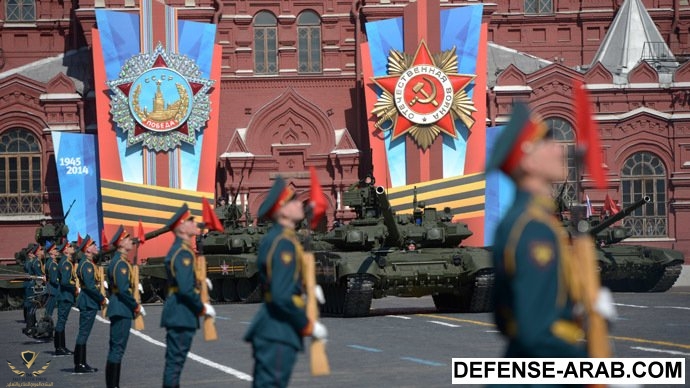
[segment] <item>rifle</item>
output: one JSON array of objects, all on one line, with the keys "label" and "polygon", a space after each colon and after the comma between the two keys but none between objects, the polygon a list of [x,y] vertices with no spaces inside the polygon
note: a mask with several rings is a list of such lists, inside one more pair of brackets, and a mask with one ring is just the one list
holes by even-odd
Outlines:
[{"label": "rifle", "polygon": [[[107,298],[107,294],[104,283],[105,277],[104,268],[100,265],[95,265],[96,267],[96,276],[99,282],[99,290],[102,295]],[[102,316],[104,319],[107,315],[107,305],[106,305],[102,307]]]},{"label": "rifle", "polygon": [[63,222],[68,217],[71,210],[73,206],[76,201],[76,199],[74,199],[68,208],[68,209],[63,218]]},{"label": "rifle", "polygon": [[[195,270],[197,281],[199,282],[201,290],[201,299],[203,303],[209,303],[209,297],[208,286],[206,282],[207,274],[207,269],[205,256],[199,255],[196,260],[196,266]],[[209,316],[205,316],[203,328],[204,332],[204,339],[207,341],[213,341],[218,339],[214,318]]]},{"label": "rifle", "polygon": [[[302,276],[307,298],[306,303],[306,314],[310,322],[316,322],[319,318],[319,309],[316,298],[315,291],[316,282],[315,271],[315,258],[313,252],[305,252],[303,255],[302,272]],[[311,373],[313,376],[330,375],[330,368],[325,347],[325,341],[316,339],[312,339],[310,346],[310,359]]]},{"label": "rifle", "polygon": [[[134,285],[133,290],[133,296],[135,300],[138,304],[141,304],[141,297],[139,289],[140,279],[138,261],[138,246],[140,242],[138,238],[133,238],[132,240],[136,245],[136,249],[132,269],[132,277]],[[170,230],[167,226],[163,227],[147,233],[144,236],[146,240],[156,237]],[[139,331],[144,330],[145,325],[144,324],[143,316],[139,313],[134,319],[134,328]]]}]

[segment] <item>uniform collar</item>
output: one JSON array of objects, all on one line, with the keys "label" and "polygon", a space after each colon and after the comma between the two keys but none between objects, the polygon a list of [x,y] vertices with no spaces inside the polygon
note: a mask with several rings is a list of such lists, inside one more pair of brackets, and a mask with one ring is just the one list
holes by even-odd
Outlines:
[{"label": "uniform collar", "polygon": [[518,190],[517,195],[518,197],[522,198],[535,205],[547,212],[552,213],[556,212],[556,203],[554,199],[548,196],[536,195],[526,191]]}]

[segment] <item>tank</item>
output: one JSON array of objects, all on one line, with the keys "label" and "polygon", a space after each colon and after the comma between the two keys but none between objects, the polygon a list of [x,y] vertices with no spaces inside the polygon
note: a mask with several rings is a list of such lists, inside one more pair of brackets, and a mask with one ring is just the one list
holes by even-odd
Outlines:
[{"label": "tank", "polygon": [[325,234],[314,235],[311,248],[315,253],[317,281],[323,288],[327,301],[322,307],[322,312],[329,315],[355,317],[368,315],[372,300],[388,296],[417,297],[431,295],[437,309],[443,311],[486,312],[492,309],[492,294],[494,274],[490,249],[485,247],[464,247],[459,245],[472,234],[465,223],[452,223],[450,209],[440,212],[436,209],[417,202],[414,194],[413,214],[396,215],[392,210],[383,187],[375,186],[373,178],[369,176],[343,193],[343,204],[354,210],[356,217],[346,225],[338,225]]},{"label": "tank", "polygon": [[[262,295],[258,283],[258,272],[256,251],[261,237],[266,233],[268,225],[260,223],[253,227],[252,217],[247,210],[243,221],[241,210],[233,203],[225,208],[222,219],[224,226],[224,232],[211,231],[197,240],[197,246],[206,258],[207,266],[207,275],[213,285],[213,290],[209,290],[211,299],[215,302],[233,302],[256,303],[261,301]],[[148,302],[165,299],[167,292],[166,285],[167,277],[164,265],[165,257],[154,257],[147,259],[145,263],[140,266],[140,275],[144,290],[143,301]]]},{"label": "tank", "polygon": [[602,284],[613,291],[620,292],[665,292],[671,288],[680,275],[684,261],[684,256],[681,252],[671,249],[658,248],[649,246],[619,243],[632,236],[631,230],[623,226],[614,226],[615,223],[622,220],[637,209],[652,202],[650,197],[643,197],[611,217],[604,219],[595,218],[588,220],[582,220],[578,225],[578,230],[587,230],[595,241],[599,269]]}]

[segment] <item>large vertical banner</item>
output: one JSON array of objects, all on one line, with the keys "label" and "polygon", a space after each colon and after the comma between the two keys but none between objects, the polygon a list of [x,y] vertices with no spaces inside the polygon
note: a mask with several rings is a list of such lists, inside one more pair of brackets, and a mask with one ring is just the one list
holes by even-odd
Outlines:
[{"label": "large vertical banner", "polygon": [[[505,174],[501,171],[497,170],[486,174],[486,185],[485,196],[486,200],[485,211],[485,228],[486,232],[485,239],[485,245],[492,245],[495,231],[500,221],[511,205],[515,197],[516,187],[512,180]],[[486,134],[487,148],[487,160],[495,145],[495,141],[503,130],[504,126],[488,127]]]},{"label": "large vertical banner", "polygon": [[94,238],[100,237],[101,223],[100,207],[98,201],[98,164],[96,158],[96,140],[94,135],[75,133],[65,133],[57,131],[52,131],[52,138],[54,149],[63,210],[66,216],[65,223],[69,227],[68,241],[77,240],[78,233],[82,236],[88,234]]},{"label": "large vertical banner", "polygon": [[[108,236],[122,223],[131,230],[141,221],[146,232],[162,227],[182,203],[187,203],[193,215],[201,215],[201,198],[214,199],[219,109],[221,48],[215,42],[216,29],[214,24],[178,20],[176,9],[160,1],[142,0],[137,13],[96,9],[97,29],[93,29],[93,50],[98,121],[98,131],[103,221]],[[163,255],[172,239],[169,233],[141,247],[138,255],[145,257]]]},{"label": "large vertical banner", "polygon": [[476,5],[440,10],[439,0],[420,0],[405,7],[404,17],[369,22],[365,25],[368,41],[362,48],[363,68],[365,78],[371,81],[365,92],[367,109],[370,113],[369,131],[374,174],[377,183],[387,187],[393,208],[399,212],[411,212],[413,190],[417,190],[418,200],[437,208],[450,207],[455,215],[454,220],[465,222],[475,234],[464,243],[477,246],[484,245],[485,178],[483,173],[486,151],[486,80],[487,26],[482,22],[483,6]]}]

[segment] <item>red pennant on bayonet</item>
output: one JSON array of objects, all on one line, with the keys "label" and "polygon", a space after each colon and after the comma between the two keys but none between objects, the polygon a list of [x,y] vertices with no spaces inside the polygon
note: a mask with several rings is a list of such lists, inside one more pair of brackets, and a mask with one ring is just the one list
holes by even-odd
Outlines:
[{"label": "red pennant on bayonet", "polygon": [[573,83],[575,121],[575,125],[578,147],[584,152],[583,161],[597,188],[602,189],[606,188],[606,180],[603,167],[603,161],[601,155],[601,147],[597,125],[591,113],[589,97],[582,81],[576,79]]},{"label": "red pennant on bayonet", "polygon": [[78,231],[77,246],[81,246],[81,245],[83,241],[83,239],[79,232]]},{"label": "red pennant on bayonet", "polygon": [[209,230],[215,230],[220,232],[224,232],[224,228],[222,224],[215,213],[215,211],[211,208],[210,204],[205,197],[202,197],[202,215],[203,221]]},{"label": "red pennant on bayonet", "polygon": [[101,247],[106,247],[109,243],[106,236],[105,231],[106,230],[102,229],[101,234]]},{"label": "red pennant on bayonet", "polygon": [[139,220],[138,227],[137,236],[140,244],[144,244],[146,240],[144,228],[141,220]]},{"label": "red pennant on bayonet", "polygon": [[310,224],[311,229],[315,229],[318,225],[322,218],[325,214],[327,207],[327,203],[324,197],[324,194],[321,186],[318,180],[317,174],[315,169],[312,165],[310,168],[311,179],[310,196],[310,203],[312,207],[312,217]]}]

